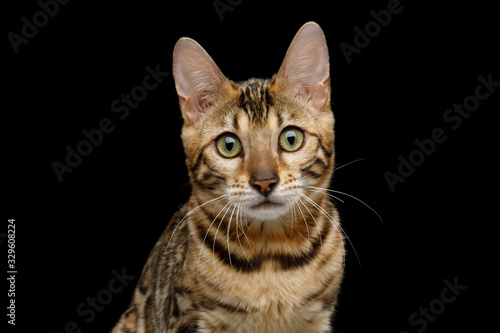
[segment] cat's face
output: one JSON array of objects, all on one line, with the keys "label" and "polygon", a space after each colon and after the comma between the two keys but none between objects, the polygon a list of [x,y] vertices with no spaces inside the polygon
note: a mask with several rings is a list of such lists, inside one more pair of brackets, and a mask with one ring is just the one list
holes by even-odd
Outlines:
[{"label": "cat's face", "polygon": [[330,107],[330,93],[328,53],[323,33],[315,23],[308,23],[299,30],[290,47],[278,74],[269,80],[253,79],[240,83],[235,83],[225,78],[208,54],[193,40],[184,38],[179,41],[174,52],[174,74],[184,121],[182,137],[186,155],[186,163],[191,181],[202,202],[218,198],[226,205],[230,205],[249,218],[260,220],[272,220],[301,211],[300,201],[305,201],[304,194],[319,191],[313,187],[323,188],[328,186],[333,168],[334,147],[333,116]]}]

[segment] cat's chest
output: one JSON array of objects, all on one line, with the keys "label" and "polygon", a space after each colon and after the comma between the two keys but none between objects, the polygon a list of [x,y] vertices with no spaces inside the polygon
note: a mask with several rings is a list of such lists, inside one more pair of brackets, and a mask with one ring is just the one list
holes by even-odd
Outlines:
[{"label": "cat's chest", "polygon": [[263,312],[269,315],[274,313],[284,315],[293,308],[297,308],[301,306],[306,298],[320,288],[324,282],[322,280],[319,275],[307,269],[287,271],[278,271],[273,268],[271,262],[258,272],[246,273],[232,271],[228,271],[225,275],[215,278],[212,282],[218,292],[218,298],[222,301],[232,304],[239,304],[244,305],[249,309],[256,312]]},{"label": "cat's chest", "polygon": [[224,292],[220,292],[214,300],[218,306],[208,311],[215,317],[223,317],[232,318],[228,322],[228,332],[287,332],[287,333],[308,331],[309,321],[321,311],[320,306],[306,296],[311,294],[316,286],[314,282],[309,284],[304,279],[300,284],[299,277],[292,273],[287,276],[280,274],[262,274],[249,275],[235,279],[225,285]]}]

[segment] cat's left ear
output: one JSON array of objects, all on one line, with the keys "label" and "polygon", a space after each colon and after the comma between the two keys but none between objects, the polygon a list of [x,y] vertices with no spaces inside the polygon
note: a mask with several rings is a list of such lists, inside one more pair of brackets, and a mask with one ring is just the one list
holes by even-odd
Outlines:
[{"label": "cat's left ear", "polygon": [[190,125],[196,125],[202,117],[213,104],[220,95],[231,88],[231,83],[223,74],[208,53],[193,39],[184,37],[179,40],[175,46],[173,54],[173,72],[176,88],[183,117],[186,123]]},{"label": "cat's left ear", "polygon": [[329,101],[331,89],[330,84],[329,61],[328,49],[323,31],[317,23],[313,22],[308,22],[301,27],[295,36],[287,51],[285,58],[276,77],[276,85],[283,87],[294,95],[299,96],[306,100],[315,110],[322,111]]}]

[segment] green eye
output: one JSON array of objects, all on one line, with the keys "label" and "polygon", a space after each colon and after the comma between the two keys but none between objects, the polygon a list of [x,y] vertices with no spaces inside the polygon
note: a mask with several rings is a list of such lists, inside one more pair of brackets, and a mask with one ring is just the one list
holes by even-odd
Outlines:
[{"label": "green eye", "polygon": [[233,134],[229,133],[225,133],[218,138],[216,142],[216,146],[219,153],[224,157],[228,158],[232,158],[236,157],[241,153],[242,149],[241,143],[237,136]]},{"label": "green eye", "polygon": [[302,145],[304,140],[304,136],[302,131],[297,128],[293,127],[287,127],[281,132],[279,140],[279,145],[282,150],[289,152],[293,152],[298,150]]}]

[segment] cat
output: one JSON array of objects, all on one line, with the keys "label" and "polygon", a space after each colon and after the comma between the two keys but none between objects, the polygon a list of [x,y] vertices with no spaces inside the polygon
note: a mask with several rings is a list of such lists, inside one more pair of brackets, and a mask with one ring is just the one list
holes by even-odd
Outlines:
[{"label": "cat", "polygon": [[189,200],[172,218],[150,254],[130,305],[114,328],[112,333],[145,332],[274,332],[332,332],[331,323],[343,274],[345,248],[338,213],[327,193],[334,167],[334,119],[330,104],[331,95],[328,50],[324,34],[318,24],[309,21],[300,28],[289,47],[279,71],[270,79],[252,79],[237,83],[226,78],[206,51],[193,39],[182,37],[175,46],[173,54],[173,74],[184,124],[181,134],[192,191]]}]

